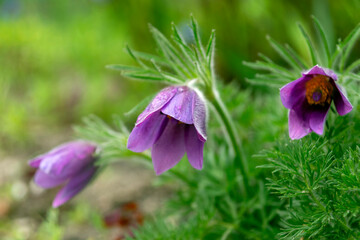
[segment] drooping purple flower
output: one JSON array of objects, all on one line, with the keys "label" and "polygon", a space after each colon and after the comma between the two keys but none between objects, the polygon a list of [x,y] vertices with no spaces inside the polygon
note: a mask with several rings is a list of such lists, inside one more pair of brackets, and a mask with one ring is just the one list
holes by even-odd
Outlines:
[{"label": "drooping purple flower", "polygon": [[127,147],[134,152],[141,152],[152,147],[151,155],[156,174],[158,175],[171,168],[177,164],[186,152],[190,164],[196,169],[202,169],[203,165],[203,149],[206,138],[206,108],[204,102],[194,90],[185,86],[177,87],[173,86],[164,89],[156,96],[143,112],[139,115],[134,128],[130,134]]},{"label": "drooping purple flower", "polygon": [[92,178],[97,171],[97,167],[94,166],[95,158],[93,155],[97,147],[90,143],[83,141],[74,141],[66,143],[55,148],[48,152],[33,159],[29,163],[30,166],[37,169],[34,179],[35,183],[39,186],[46,189],[55,187],[61,185],[65,185],[58,193],[53,201],[52,206],[55,208],[63,204],[68,201],[82,190]]},{"label": "drooping purple flower", "polygon": [[281,100],[284,106],[289,109],[289,135],[291,139],[299,139],[312,132],[322,135],[323,133],[325,120],[332,101],[334,102],[336,109],[339,115],[345,115],[352,110],[352,105],[342,91],[339,85],[335,82],[337,78],[336,74],[330,70],[317,65],[302,74],[303,76],[296,80],[289,83],[280,89]]}]

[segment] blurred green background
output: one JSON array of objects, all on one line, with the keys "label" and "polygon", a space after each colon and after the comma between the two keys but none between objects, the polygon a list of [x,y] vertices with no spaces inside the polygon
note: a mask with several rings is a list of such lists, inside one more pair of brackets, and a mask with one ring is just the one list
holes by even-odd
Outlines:
[{"label": "blurred green background", "polygon": [[[147,96],[163,86],[151,83],[131,81],[123,78],[118,73],[104,68],[108,63],[135,64],[124,49],[127,44],[134,49],[155,54],[157,50],[148,28],[148,22],[169,36],[172,21],[186,34],[191,12],[198,21],[203,39],[207,39],[211,29],[216,29],[216,68],[218,76],[225,82],[236,82],[240,88],[257,88],[244,81],[256,73],[242,64],[243,60],[252,61],[257,60],[259,51],[277,62],[283,62],[267,42],[266,35],[270,35],[280,43],[288,43],[303,56],[309,58],[306,45],[296,25],[299,21],[315,36],[310,15],[315,15],[325,27],[333,49],[338,37],[345,37],[359,22],[360,1],[310,0],[297,1],[279,0],[274,1],[264,0],[103,0],[0,0],[0,157],[13,156],[25,166],[26,160],[60,142],[72,138],[72,124],[80,124],[82,118],[90,114],[95,114],[110,123],[113,114],[122,115]],[[0,171],[0,197],[11,198],[7,194],[13,190],[13,185],[5,184]],[[124,117],[124,121],[131,127],[136,116]],[[358,54],[360,48],[358,44],[353,51]],[[0,200],[0,221],[3,215]]]}]

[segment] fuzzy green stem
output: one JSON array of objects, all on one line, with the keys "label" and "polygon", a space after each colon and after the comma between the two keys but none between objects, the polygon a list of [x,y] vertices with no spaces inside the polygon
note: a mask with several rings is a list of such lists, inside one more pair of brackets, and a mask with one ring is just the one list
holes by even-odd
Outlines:
[{"label": "fuzzy green stem", "polygon": [[234,169],[239,169],[243,177],[244,189],[246,196],[248,195],[249,191],[249,185],[248,176],[247,163],[243,152],[242,151],[242,146],[238,132],[229,114],[216,89],[213,88],[212,90],[208,92],[207,97],[210,102],[211,103],[221,119],[224,125],[226,132],[228,136],[235,155],[234,165]]}]

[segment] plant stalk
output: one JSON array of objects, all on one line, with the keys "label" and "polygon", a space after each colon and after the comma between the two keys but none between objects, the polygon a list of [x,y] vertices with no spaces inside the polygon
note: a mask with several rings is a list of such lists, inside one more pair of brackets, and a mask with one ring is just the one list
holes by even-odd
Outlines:
[{"label": "plant stalk", "polygon": [[220,117],[225,127],[226,132],[228,136],[232,147],[235,154],[234,169],[239,169],[243,178],[244,189],[246,196],[249,194],[249,182],[247,164],[245,156],[242,150],[242,146],[239,135],[234,123],[231,118],[230,114],[222,101],[216,89],[214,88],[208,92],[207,97],[210,102]]}]

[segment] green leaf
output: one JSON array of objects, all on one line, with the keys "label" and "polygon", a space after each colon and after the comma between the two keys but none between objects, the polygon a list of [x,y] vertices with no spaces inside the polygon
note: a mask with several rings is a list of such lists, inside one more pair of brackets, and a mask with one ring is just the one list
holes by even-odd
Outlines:
[{"label": "green leaf", "polygon": [[203,79],[206,84],[210,81],[211,81],[211,73],[209,68],[208,70],[208,64],[207,66],[205,61],[205,63],[202,61],[201,54],[198,49],[194,49],[195,56],[197,61],[195,61],[196,71],[197,69],[197,74]]},{"label": "green leaf", "polygon": [[269,63],[274,64],[274,63],[270,58],[265,55],[261,53],[257,53],[259,54],[257,55],[265,61]]},{"label": "green leaf", "polygon": [[[209,41],[207,45],[206,58],[208,59],[206,59],[208,63],[208,69],[212,70],[213,68],[213,64],[214,60],[213,58],[215,50],[215,30],[212,30],[212,32],[210,36]],[[211,76],[214,76],[214,74],[215,73],[211,72]]]},{"label": "green leaf", "polygon": [[154,98],[155,94],[153,94],[144,98],[135,106],[130,110],[124,114],[124,115],[128,117],[137,114],[142,110],[144,110],[146,105],[148,105],[150,101]]},{"label": "green leaf", "polygon": [[176,83],[180,84],[184,82],[185,80],[177,78],[169,73],[168,73],[164,71],[158,66],[154,60],[151,61],[154,67],[159,74],[167,81],[172,83]]},{"label": "green leaf", "polygon": [[360,29],[360,24],[358,24],[347,36],[344,41],[343,41],[339,44],[341,48],[345,48],[348,43],[349,45],[349,43],[354,37],[355,36],[359,33]]},{"label": "green leaf", "polygon": [[187,78],[191,78],[191,73],[189,72],[189,68],[181,55],[181,54],[169,41],[160,31],[151,25],[149,25],[154,38],[161,51],[164,56],[169,62],[176,73],[183,77]]},{"label": "green leaf", "polygon": [[332,64],[331,61],[331,56],[330,52],[329,43],[324,30],[321,24],[318,19],[314,16],[312,16],[313,20],[315,24],[315,26],[318,31],[320,35],[322,44],[327,58],[328,66],[330,68]]},{"label": "green leaf", "polygon": [[286,44],[285,43],[285,47],[294,58],[302,67],[302,69],[309,69],[310,67],[308,63],[306,63],[306,61],[297,54],[296,51],[293,50],[290,45]]},{"label": "green leaf", "polygon": [[249,62],[244,61],[243,63],[244,65],[254,69],[263,70],[267,70],[274,73],[277,73],[286,78],[292,79],[294,78],[294,74],[286,69],[278,65],[271,63],[264,62],[260,61],[256,61],[255,63]]},{"label": "green leaf", "polygon": [[196,69],[197,73],[200,78],[204,79],[205,82],[209,81],[208,80],[208,78],[205,72],[204,71],[204,70],[201,65],[202,64],[200,64],[197,62],[195,62]]},{"label": "green leaf", "polygon": [[[128,136],[128,132],[125,128],[122,123],[116,124],[121,126],[121,130],[114,129],[109,126],[101,119],[94,115],[92,115],[83,119],[83,125],[74,127],[77,136],[82,139],[90,141],[96,143],[101,151],[97,152],[99,157],[96,162],[96,165],[101,166],[107,165],[110,163],[123,158],[126,157],[136,156],[137,153],[133,153],[126,148],[127,140]],[[118,119],[117,121],[122,121]]]},{"label": "green leaf", "polygon": [[172,23],[172,29],[173,33],[172,37],[175,42],[179,47],[182,51],[183,55],[186,57],[189,70],[193,75],[194,73],[193,69],[194,67],[193,62],[196,60],[192,49],[187,45],[184,39],[181,34],[176,27],[174,23]]},{"label": "green leaf", "polygon": [[161,75],[150,73],[146,71],[142,71],[144,72],[126,72],[122,74],[123,76],[135,79],[144,80],[156,81],[160,81],[165,80]]},{"label": "green leaf", "polygon": [[135,56],[140,59],[145,60],[149,62],[153,59],[160,65],[167,67],[171,67],[171,65],[167,60],[162,57],[160,57],[156,55],[151,54],[137,51],[132,51]]},{"label": "green leaf", "polygon": [[197,47],[197,48],[201,55],[199,55],[203,58],[207,57],[205,55],[205,53],[201,42],[201,38],[200,37],[198,25],[196,21],[192,15],[191,16],[191,22],[194,35],[195,40]]},{"label": "green leaf", "polygon": [[[359,37],[357,36],[360,30],[360,24],[358,24],[347,36],[344,41],[342,41],[337,45],[337,49],[336,50],[332,56],[332,64],[333,62],[332,68],[334,68],[335,61],[340,55],[340,54],[344,55],[343,51],[345,47],[349,44],[352,39],[354,39],[354,36]],[[353,43],[355,43],[354,41]]]},{"label": "green leaf", "polygon": [[210,53],[214,50],[215,40],[215,29],[213,29],[209,38],[209,39],[206,49],[207,49],[206,52],[206,57],[207,57],[213,53]]},{"label": "green leaf", "polygon": [[277,42],[274,40],[269,36],[267,36],[267,40],[271,43],[270,44],[279,55],[296,70],[300,71],[302,70],[302,66],[298,64],[298,63],[293,57],[287,50],[287,49],[282,46]]},{"label": "green leaf", "polygon": [[137,79],[146,80],[163,80],[172,83],[180,84],[184,82],[184,80],[179,79],[174,76],[170,73],[161,70],[159,66],[156,64],[154,60],[151,61],[155,69],[156,70],[143,70],[142,68],[138,67],[129,66],[123,65],[115,65],[117,64],[105,66],[107,67],[107,68],[119,71],[121,71],[123,76],[124,76]]},{"label": "green leaf", "polygon": [[131,48],[127,45],[126,44],[126,49],[130,56],[141,66],[145,69],[149,69],[149,67],[145,64],[132,52]]},{"label": "green leaf", "polygon": [[35,235],[35,239],[42,240],[49,240],[47,239],[55,240],[59,240],[63,239],[66,231],[65,230],[59,223],[59,210],[57,209],[52,208],[47,211],[47,215],[46,217],[37,230]]},{"label": "green leaf", "polygon": [[109,127],[103,120],[98,117],[94,115],[91,115],[82,119],[84,124],[83,126],[75,126],[74,129],[78,137],[82,138],[99,143],[109,140],[111,138],[118,137],[122,137],[122,134]]},{"label": "green leaf", "polygon": [[345,72],[349,73],[350,72],[360,68],[360,59],[359,59],[355,61],[350,65],[346,68]]},{"label": "green leaf", "polygon": [[150,30],[157,45],[161,56],[160,57],[152,54],[134,51],[127,46],[126,49],[131,56],[141,67],[134,67],[123,65],[119,65],[115,64],[107,66],[110,69],[121,71],[123,76],[141,80],[160,81],[164,81],[171,84],[184,84],[184,82],[194,79],[201,79],[205,85],[210,85],[214,77],[213,57],[215,46],[215,33],[213,32],[210,36],[208,44],[205,52],[201,43],[198,26],[194,18],[193,17],[191,23],[195,41],[195,43],[186,43],[183,37],[176,27],[174,23],[172,23],[172,42],[167,38],[157,29],[149,24]]},{"label": "green leaf", "polygon": [[340,71],[342,71],[344,69],[345,63],[349,55],[360,35],[360,23],[355,29],[351,35],[346,38],[342,47],[343,51],[345,48],[345,52],[342,54],[340,64]]},{"label": "green leaf", "polygon": [[312,61],[313,66],[314,65],[318,64],[318,62],[316,56],[315,48],[314,47],[309,36],[303,27],[299,22],[298,25],[298,26],[302,34],[305,39],[308,46]]},{"label": "green leaf", "polygon": [[351,78],[355,80],[360,81],[360,75],[358,75],[353,73],[349,73],[348,77],[349,75],[349,78]]},{"label": "green leaf", "polygon": [[119,71],[123,72],[123,71],[127,72],[125,71],[144,71],[143,68],[132,66],[123,65],[117,64],[110,64],[112,65],[107,65],[106,68]]}]

